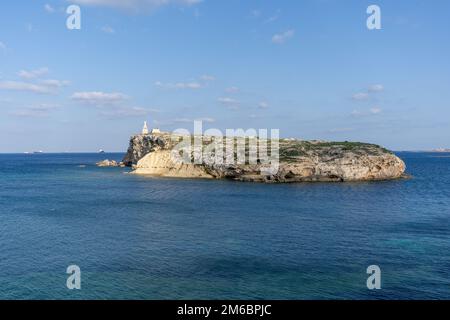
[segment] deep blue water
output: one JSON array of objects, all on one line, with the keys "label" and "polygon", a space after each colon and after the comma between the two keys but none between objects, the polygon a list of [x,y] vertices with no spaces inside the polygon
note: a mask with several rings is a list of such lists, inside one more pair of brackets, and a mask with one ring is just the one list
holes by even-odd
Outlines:
[{"label": "deep blue water", "polygon": [[[127,174],[128,169],[95,167],[95,162],[107,158],[121,159],[122,154],[62,154],[0,155],[0,299],[242,299],[450,299],[450,154],[400,153],[414,179],[371,183],[312,183],[285,185],[270,185],[221,181],[146,178]],[[379,265],[382,271],[382,290],[369,291],[366,286],[366,268],[373,264]],[[82,289],[71,291],[66,288],[66,267],[72,264],[80,266],[82,273]]]}]

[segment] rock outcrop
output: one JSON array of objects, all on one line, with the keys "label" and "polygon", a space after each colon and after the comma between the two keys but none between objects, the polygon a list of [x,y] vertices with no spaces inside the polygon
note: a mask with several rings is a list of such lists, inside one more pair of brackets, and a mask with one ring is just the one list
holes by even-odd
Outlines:
[{"label": "rock outcrop", "polygon": [[95,164],[99,167],[125,167],[125,164],[122,162],[118,163],[118,162],[114,160],[110,160],[106,159],[106,160],[101,161]]},{"label": "rock outcrop", "polygon": [[[229,179],[241,181],[274,182],[290,182],[323,181],[330,182],[383,180],[396,179],[402,177],[405,171],[405,165],[403,161],[391,152],[377,145],[354,142],[339,142],[305,141],[286,139],[279,139],[279,164],[276,171],[266,171],[267,164],[259,157],[256,162],[240,164],[222,164],[212,163],[206,158],[199,163],[180,162],[175,160],[173,156],[173,148],[178,144],[180,139],[186,139],[186,136],[176,136],[166,133],[147,135],[136,135],[131,138],[128,151],[123,161],[125,165],[133,168],[133,173],[138,174],[171,177]],[[203,149],[214,139],[210,137],[204,137],[206,141],[202,143]],[[235,138],[227,138],[233,141],[235,144]],[[232,156],[236,157],[235,149]],[[271,144],[270,140],[263,140]]]},{"label": "rock outcrop", "polygon": [[141,159],[146,155],[150,153],[160,149],[167,148],[170,140],[170,136],[166,135],[141,135],[143,134],[131,137],[129,147],[127,153],[124,158],[122,162],[127,166],[131,166],[136,164]]}]

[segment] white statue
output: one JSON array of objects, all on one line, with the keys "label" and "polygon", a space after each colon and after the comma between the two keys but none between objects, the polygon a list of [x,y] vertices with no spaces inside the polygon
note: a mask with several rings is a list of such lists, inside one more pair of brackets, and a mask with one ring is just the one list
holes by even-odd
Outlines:
[{"label": "white statue", "polygon": [[149,133],[147,125],[147,121],[144,121],[144,126],[142,130],[142,134],[145,135],[147,135]]}]

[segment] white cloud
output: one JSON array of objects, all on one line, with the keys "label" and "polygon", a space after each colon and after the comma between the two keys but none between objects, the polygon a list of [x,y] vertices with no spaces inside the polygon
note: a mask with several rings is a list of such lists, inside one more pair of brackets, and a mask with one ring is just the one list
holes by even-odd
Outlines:
[{"label": "white cloud", "polygon": [[55,89],[45,85],[29,83],[28,82],[10,81],[1,81],[0,84],[0,89],[6,90],[21,91],[25,91],[43,94],[48,94],[55,93]]},{"label": "white cloud", "polygon": [[271,16],[267,19],[266,18],[265,23],[270,23],[274,22],[279,19],[279,18],[281,14],[281,10],[279,9],[278,9],[275,14]]},{"label": "white cloud", "polygon": [[374,107],[368,110],[356,110],[356,109],[351,112],[351,116],[356,117],[361,117],[377,115],[382,113],[382,109],[378,107]]},{"label": "white cloud", "polygon": [[3,42],[0,41],[0,51],[6,52],[7,47],[6,46]]},{"label": "white cloud", "polygon": [[71,3],[82,5],[87,5],[108,7],[122,9],[131,10],[136,11],[142,9],[155,9],[162,6],[171,5],[190,6],[198,4],[202,2],[202,0],[70,0]]},{"label": "white cloud", "polygon": [[232,98],[228,97],[220,97],[222,98],[218,98],[218,102],[219,102],[227,107],[232,109],[236,109],[239,106],[240,102]]},{"label": "white cloud", "polygon": [[269,104],[265,101],[263,101],[259,103],[258,106],[259,108],[263,109],[267,109],[269,106]]},{"label": "white cloud", "polygon": [[199,89],[203,87],[200,83],[196,82],[189,82],[187,83],[178,83],[176,84],[176,88],[183,89]]},{"label": "white cloud", "polygon": [[369,92],[380,92],[384,91],[384,86],[381,84],[373,84],[375,85],[371,85],[368,89]]},{"label": "white cloud", "polygon": [[[201,3],[204,0],[180,0],[176,1],[172,1],[172,2],[176,2],[186,5],[193,5]],[[168,2],[168,0],[165,1]]]},{"label": "white cloud", "polygon": [[55,11],[55,9],[49,4],[45,4],[44,7],[45,11],[47,11],[49,13],[54,13]]},{"label": "white cloud", "polygon": [[353,95],[353,100],[365,100],[369,98],[372,93],[375,93],[384,91],[384,86],[381,84],[374,84],[368,87],[366,92],[359,92]]},{"label": "white cloud", "polygon": [[40,81],[40,83],[46,86],[50,87],[59,88],[64,87],[69,85],[71,83],[68,81],[64,80],[46,79],[48,80],[44,80]]},{"label": "white cloud", "polygon": [[253,9],[255,10],[252,10],[250,14],[252,14],[250,15],[256,18],[261,16],[261,11],[257,9]]},{"label": "white cloud", "polygon": [[115,92],[109,93],[98,91],[92,91],[88,92],[75,92],[71,97],[71,99],[86,105],[91,105],[100,110],[99,115],[111,119],[127,117],[141,117],[149,115],[151,113],[157,113],[161,111],[155,108],[145,108],[137,106],[130,106],[126,104],[129,98],[128,96],[122,93]]},{"label": "white cloud", "polygon": [[203,88],[203,85],[198,82],[193,81],[191,82],[168,83],[163,83],[159,81],[158,81],[154,84],[157,86],[162,88],[171,89],[191,89],[195,90]]},{"label": "white cloud", "polygon": [[381,84],[376,84],[369,86],[367,89],[367,91],[357,93],[352,96],[352,99],[356,101],[359,101],[368,100],[371,98],[372,94],[378,93],[384,91],[384,86]]},{"label": "white cloud", "polygon": [[19,81],[7,80],[0,82],[0,89],[6,90],[21,91],[25,91],[43,94],[54,94],[58,92],[58,89],[69,85],[71,83],[65,80],[45,79],[38,79],[49,72],[48,68],[42,68],[30,71],[22,70],[17,75],[27,81]]},{"label": "white cloud", "polygon": [[115,31],[112,27],[105,25],[107,26],[103,26],[101,29],[101,31],[103,31],[105,33],[114,34],[115,32]]},{"label": "white cloud", "polygon": [[[262,21],[265,23],[271,23],[276,21],[280,18],[281,12],[281,10],[279,9],[275,11],[275,13],[270,16],[266,15],[268,16]],[[260,10],[255,9],[250,12],[250,15],[254,18],[262,18],[263,14],[264,13]]]},{"label": "white cloud", "polygon": [[19,77],[26,80],[26,82],[20,81],[2,81],[0,84],[0,89],[8,90],[23,91],[27,91],[36,93],[47,94],[56,93],[59,88],[69,85],[69,81],[62,80],[48,79],[40,79],[41,76],[46,75],[49,71],[48,67],[44,67],[37,69],[28,71],[26,70],[22,70],[17,73]]},{"label": "white cloud", "polygon": [[18,76],[24,79],[34,79],[44,75],[48,73],[49,71],[49,69],[45,67],[38,69],[29,71],[23,70],[19,71]]},{"label": "white cloud", "polygon": [[155,82],[154,85],[161,88],[170,89],[191,89],[195,90],[203,88],[207,86],[209,82],[213,82],[216,78],[214,76],[210,75],[203,75],[199,77],[200,81],[193,80],[185,82],[169,83],[164,83],[160,81]]},{"label": "white cloud", "polygon": [[214,118],[206,117],[202,117],[204,118],[195,119],[195,120],[204,122],[209,123],[214,123],[216,120]]},{"label": "white cloud", "polygon": [[295,34],[295,30],[292,30],[292,29],[285,32],[284,33],[276,34],[272,37],[272,42],[276,44],[282,44],[286,42],[288,40],[292,38]]},{"label": "white cloud", "polygon": [[233,86],[234,87],[230,87],[225,90],[225,92],[232,94],[233,93],[237,93],[241,90],[237,87]]},{"label": "white cloud", "polygon": [[124,101],[129,97],[121,93],[108,93],[97,91],[92,91],[90,92],[75,92],[71,97],[71,99],[85,104],[100,105],[107,105],[116,104],[120,103]]},{"label": "white cloud", "polygon": [[214,81],[215,79],[215,77],[210,75],[203,75],[199,78],[203,81],[209,82],[210,81]]},{"label": "white cloud", "polygon": [[376,107],[370,109],[371,114],[379,114],[383,111],[381,110],[383,109]]},{"label": "white cloud", "polygon": [[260,114],[250,114],[248,117],[252,119],[260,119],[264,117]]},{"label": "white cloud", "polygon": [[366,100],[369,98],[369,94],[367,93],[357,93],[352,96],[352,99],[357,101]]},{"label": "white cloud", "polygon": [[351,115],[357,117],[355,116],[360,116],[364,114],[359,110],[356,110],[356,109],[352,111],[351,114]]}]

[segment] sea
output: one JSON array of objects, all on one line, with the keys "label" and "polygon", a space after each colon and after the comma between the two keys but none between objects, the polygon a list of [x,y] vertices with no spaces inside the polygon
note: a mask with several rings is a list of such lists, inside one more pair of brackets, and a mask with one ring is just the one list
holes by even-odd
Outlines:
[{"label": "sea", "polygon": [[[348,183],[267,184],[220,181],[145,177],[129,174],[129,168],[98,168],[95,163],[104,159],[122,160],[123,154],[0,154],[0,299],[340,299],[450,299],[450,154],[436,153],[400,152],[399,156],[406,162],[410,178],[391,181]],[[368,266],[379,266],[380,289],[368,289]],[[77,266],[80,271],[80,289],[69,289],[72,275],[68,266]]]}]

